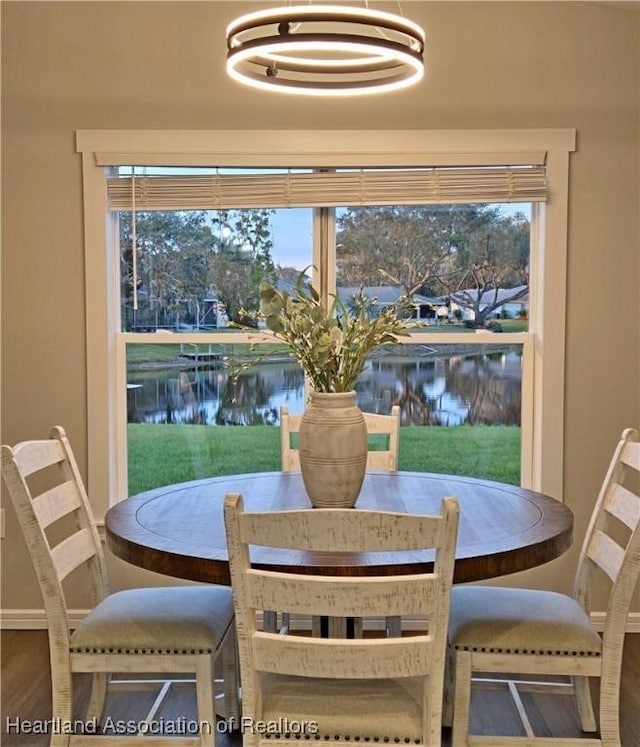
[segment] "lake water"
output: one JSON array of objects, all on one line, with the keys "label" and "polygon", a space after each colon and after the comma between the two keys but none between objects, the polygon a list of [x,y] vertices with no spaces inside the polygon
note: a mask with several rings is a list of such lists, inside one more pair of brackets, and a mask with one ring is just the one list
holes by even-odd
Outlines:
[{"label": "lake water", "polygon": [[[431,425],[492,424],[521,425],[521,353],[519,347],[512,346],[504,351],[478,354],[435,355],[427,349],[412,355],[376,357],[370,360],[357,385],[357,404],[365,411],[388,414],[393,405],[400,404],[402,425]],[[302,372],[294,363],[280,361],[257,365],[234,379],[225,368],[166,369],[151,371],[130,371],[128,377],[128,422],[166,424],[247,425],[258,424],[279,425],[279,408],[286,404],[292,414],[304,411],[304,384]]]}]

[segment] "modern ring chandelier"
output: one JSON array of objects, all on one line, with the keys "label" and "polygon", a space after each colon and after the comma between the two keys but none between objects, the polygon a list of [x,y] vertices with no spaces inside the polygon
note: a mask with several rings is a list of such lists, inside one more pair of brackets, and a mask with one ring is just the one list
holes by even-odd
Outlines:
[{"label": "modern ring chandelier", "polygon": [[238,18],[227,27],[227,73],[241,83],[264,90],[318,96],[349,96],[393,91],[415,84],[423,77],[425,34],[419,25],[400,16],[367,8],[353,8],[344,6],[311,5],[283,7],[250,13]]}]

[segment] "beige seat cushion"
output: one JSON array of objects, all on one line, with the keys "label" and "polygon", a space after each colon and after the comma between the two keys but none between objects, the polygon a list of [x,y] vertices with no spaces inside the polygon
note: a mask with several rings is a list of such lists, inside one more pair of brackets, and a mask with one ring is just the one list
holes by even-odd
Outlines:
[{"label": "beige seat cushion", "polygon": [[584,609],[571,597],[556,592],[522,589],[471,586],[467,587],[456,587],[452,590],[449,629],[449,640],[455,649],[462,650],[504,653],[599,656],[602,648],[601,640]]},{"label": "beige seat cushion", "polygon": [[107,597],[91,611],[71,636],[71,650],[75,652],[100,653],[206,653],[216,651],[234,618],[232,590],[218,585],[187,587],[138,588],[117,592]]},{"label": "beige seat cushion", "polygon": [[[416,678],[381,680],[339,679],[325,679],[264,674],[263,705],[263,717],[266,721],[276,720],[285,713],[290,722],[317,722],[320,737],[360,737],[362,742],[368,737],[377,741],[416,741],[422,739],[422,687]],[[282,723],[284,733],[288,724]]]}]

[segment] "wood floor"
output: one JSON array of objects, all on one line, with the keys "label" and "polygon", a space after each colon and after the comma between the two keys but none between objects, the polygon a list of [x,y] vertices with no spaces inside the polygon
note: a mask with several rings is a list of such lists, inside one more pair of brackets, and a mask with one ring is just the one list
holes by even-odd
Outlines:
[{"label": "wood floor", "polygon": [[[51,718],[50,688],[47,631],[2,631],[2,727],[0,731],[0,742],[5,747],[44,747],[49,744],[48,735],[14,734],[16,719],[35,722]],[[640,634],[629,634],[626,640],[621,688],[621,747],[640,747]],[[557,736],[580,736],[579,726],[572,698],[536,694],[527,696],[525,702],[533,727],[539,735],[550,734]],[[506,696],[500,691],[483,691],[473,698],[472,731],[479,733],[496,733],[496,727],[502,734],[519,734],[516,718]],[[141,719],[154,699],[154,692],[147,691],[134,695],[127,691],[110,696],[107,706],[108,715],[115,719]],[[177,689],[175,695],[170,696],[162,716],[164,720],[195,719],[195,702],[190,690],[185,686]],[[241,737],[237,734],[218,733],[218,747],[241,747]],[[77,692],[79,709],[83,706],[87,693],[87,678],[79,678]],[[449,730],[444,729],[443,747],[449,746]],[[597,686],[594,682],[594,695],[597,695]]]}]

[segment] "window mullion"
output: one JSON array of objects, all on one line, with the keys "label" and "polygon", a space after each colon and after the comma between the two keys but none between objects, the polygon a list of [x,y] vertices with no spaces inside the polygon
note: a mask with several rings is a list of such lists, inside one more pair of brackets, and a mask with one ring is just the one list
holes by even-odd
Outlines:
[{"label": "window mullion", "polygon": [[335,292],[335,208],[322,207],[314,209],[313,230],[313,264],[312,281],[320,296],[322,305],[328,308],[330,301],[330,295]]}]

